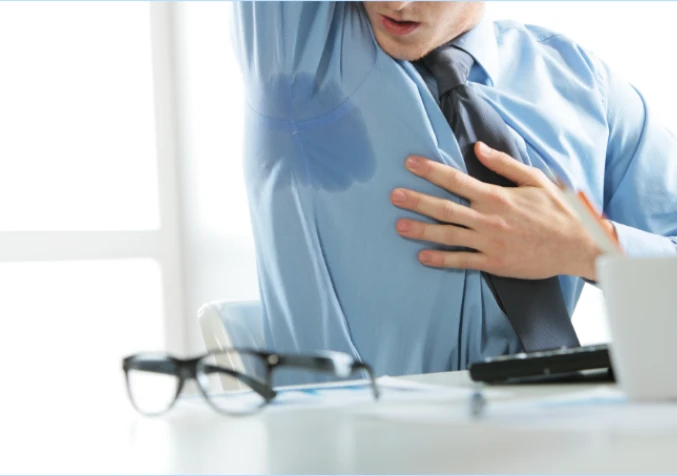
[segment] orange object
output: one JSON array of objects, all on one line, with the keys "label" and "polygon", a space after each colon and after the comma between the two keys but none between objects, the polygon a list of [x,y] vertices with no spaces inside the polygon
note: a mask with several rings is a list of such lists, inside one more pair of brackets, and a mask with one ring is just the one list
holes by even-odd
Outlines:
[{"label": "orange object", "polygon": [[624,254],[614,227],[608,222],[603,214],[598,212],[587,197],[583,191],[576,191],[566,186],[562,180],[556,177],[551,178],[555,184],[562,192],[565,199],[574,210],[582,221],[584,226],[596,241],[601,250],[606,250],[607,253],[613,253]]},{"label": "orange object", "polygon": [[598,222],[610,238],[616,245],[620,246],[616,233],[612,226],[610,227],[605,221],[605,217],[603,213],[598,213],[590,201],[587,197],[584,192],[578,191],[576,194],[579,199],[590,213]]}]

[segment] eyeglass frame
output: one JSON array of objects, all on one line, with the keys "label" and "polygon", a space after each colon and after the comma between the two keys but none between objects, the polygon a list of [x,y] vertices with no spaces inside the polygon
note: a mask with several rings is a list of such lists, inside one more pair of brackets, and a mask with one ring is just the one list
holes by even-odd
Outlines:
[{"label": "eyeglass frame", "polygon": [[[379,400],[380,393],[373,370],[370,365],[343,352],[329,351],[322,351],[306,354],[284,354],[247,348],[227,348],[212,350],[198,356],[184,359],[176,357],[168,353],[154,353],[148,352],[132,354],[122,359],[122,368],[125,374],[126,389],[131,404],[139,413],[148,416],[158,416],[169,412],[176,403],[187,380],[195,380],[200,392],[211,408],[219,413],[231,416],[250,415],[261,409],[271,402],[279,394],[272,386],[273,372],[280,367],[294,368],[322,372],[331,373],[341,378],[346,378],[359,371],[365,371],[368,375],[374,399]],[[198,378],[198,363],[207,357],[237,352],[240,356],[256,356],[265,363],[265,382],[246,374],[221,365],[209,365],[217,373],[224,373],[233,377],[263,398],[263,403],[249,413],[228,412],[214,404]],[[143,370],[172,375],[178,378],[177,389],[170,404],[163,410],[156,412],[145,412],[138,407],[133,396],[129,376],[129,370]],[[160,361],[142,360],[150,357],[165,359]],[[158,365],[171,365],[171,368],[158,368]],[[145,366],[133,366],[137,362],[142,362]]]}]

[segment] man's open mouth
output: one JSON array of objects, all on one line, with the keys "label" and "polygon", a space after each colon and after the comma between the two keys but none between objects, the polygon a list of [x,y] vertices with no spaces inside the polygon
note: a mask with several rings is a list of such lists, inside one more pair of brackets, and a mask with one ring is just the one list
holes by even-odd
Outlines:
[{"label": "man's open mouth", "polygon": [[381,19],[384,29],[389,33],[396,36],[402,36],[408,34],[412,32],[420,26],[420,22],[409,21],[403,20],[397,20],[387,16],[381,14]]}]

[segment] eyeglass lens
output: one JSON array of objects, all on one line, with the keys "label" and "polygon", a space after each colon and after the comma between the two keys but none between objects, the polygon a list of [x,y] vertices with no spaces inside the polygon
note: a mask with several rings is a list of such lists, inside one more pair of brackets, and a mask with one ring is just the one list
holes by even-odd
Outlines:
[{"label": "eyeglass lens", "polygon": [[127,372],[127,384],[130,399],[139,412],[149,415],[155,415],[163,413],[170,408],[176,397],[180,381],[177,375],[178,371],[175,364],[162,356],[145,355],[133,360]]},{"label": "eyeglass lens", "polygon": [[233,414],[246,414],[256,411],[266,404],[266,398],[254,391],[233,373],[235,368],[249,377],[257,380],[263,385],[266,380],[266,365],[264,360],[258,356],[234,351],[225,351],[207,355],[200,360],[197,365],[197,374],[198,382],[204,394],[213,407],[224,413]]}]

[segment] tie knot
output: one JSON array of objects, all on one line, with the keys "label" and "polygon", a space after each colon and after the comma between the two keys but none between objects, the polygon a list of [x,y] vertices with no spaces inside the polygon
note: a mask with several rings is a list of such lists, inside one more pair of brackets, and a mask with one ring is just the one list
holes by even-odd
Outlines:
[{"label": "tie knot", "polygon": [[448,92],[460,85],[465,84],[474,61],[473,57],[464,51],[452,45],[444,45],[434,50],[420,60],[431,72],[435,78],[438,86],[438,93],[440,97],[444,96]]}]

